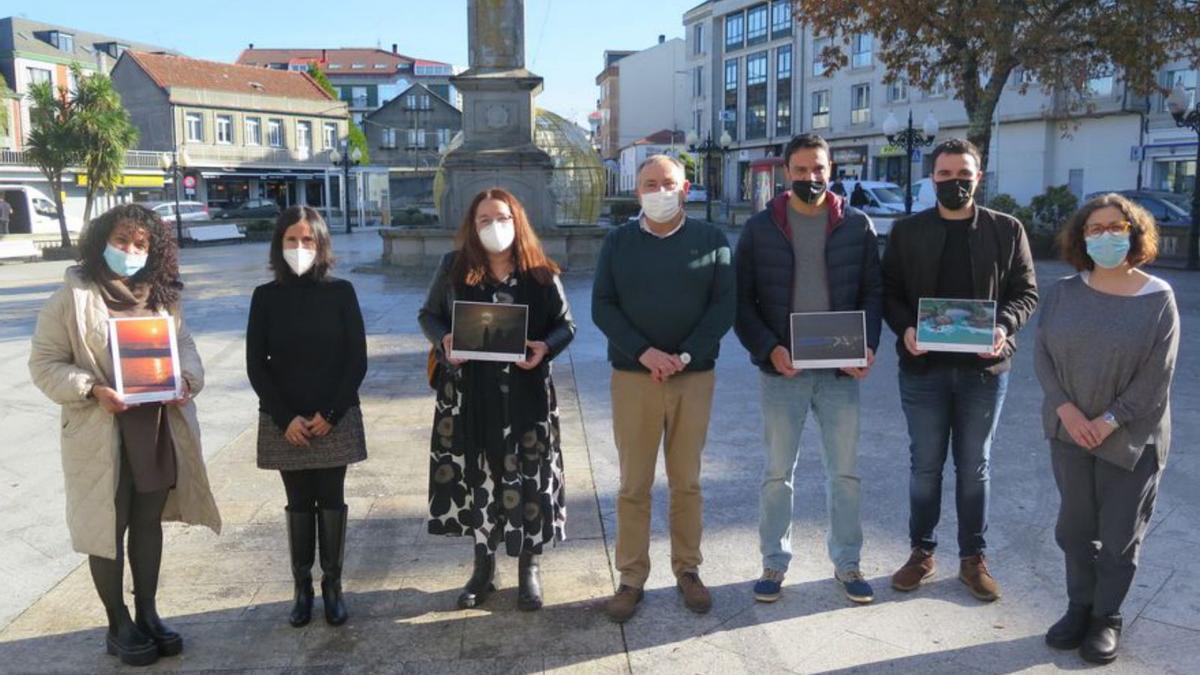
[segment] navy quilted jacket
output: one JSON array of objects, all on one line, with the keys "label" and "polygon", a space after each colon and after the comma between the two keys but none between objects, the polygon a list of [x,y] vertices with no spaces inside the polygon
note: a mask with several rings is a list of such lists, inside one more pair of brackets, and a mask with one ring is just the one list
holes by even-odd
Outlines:
[{"label": "navy quilted jacket", "polygon": [[[769,357],[775,346],[790,344],[789,334],[794,264],[794,256],[786,209],[790,192],[785,192],[772,200],[766,209],[747,220],[738,242],[735,259],[737,283],[737,308],[734,331],[750,355],[752,362],[765,372],[775,373]],[[838,195],[830,193],[825,197],[829,206],[829,223],[827,227],[826,260],[831,311],[864,311],[866,320],[866,341],[871,350],[877,351],[881,329],[883,302],[883,289],[876,233],[868,215],[850,206]]]}]

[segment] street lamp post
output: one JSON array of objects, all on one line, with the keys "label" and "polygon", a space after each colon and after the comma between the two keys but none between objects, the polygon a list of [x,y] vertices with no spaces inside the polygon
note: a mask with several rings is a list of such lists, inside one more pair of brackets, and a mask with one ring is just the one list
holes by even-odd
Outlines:
[{"label": "street lamp post", "polygon": [[342,152],[335,148],[331,153],[330,158],[334,165],[341,166],[343,170],[342,197],[341,201],[345,222],[346,234],[351,233],[351,225],[349,209],[349,177],[352,164],[357,164],[361,159],[361,151],[356,147],[350,149],[348,140],[343,143]]},{"label": "street lamp post", "polygon": [[712,158],[719,152],[723,154],[732,142],[732,138],[727,131],[723,131],[718,141],[714,142],[710,132],[701,144],[697,130],[689,130],[685,137],[685,141],[690,151],[702,154],[705,158],[706,192],[706,220],[711,223],[713,219],[712,209],[713,199],[713,192],[715,181],[715,163]]},{"label": "street lamp post", "polygon": [[1168,99],[1168,107],[1178,127],[1192,129],[1197,135],[1197,166],[1193,181],[1193,188],[1190,226],[1188,240],[1187,266],[1189,270],[1200,270],[1200,101],[1189,101],[1181,82],[1177,82]]},{"label": "street lamp post", "polygon": [[883,131],[889,143],[894,145],[900,144],[905,150],[906,161],[905,178],[906,182],[905,209],[906,214],[912,214],[912,165],[915,152],[918,148],[928,146],[932,144],[939,128],[938,123],[930,111],[923,123],[923,127],[920,131],[914,128],[912,111],[909,109],[906,127],[902,129],[893,112],[889,114],[883,125]]},{"label": "street lamp post", "polygon": [[172,177],[174,189],[175,215],[177,230],[177,241],[180,247],[184,245],[183,235],[182,220],[180,209],[180,192],[182,175],[190,163],[185,149],[168,153],[164,152],[159,157],[159,166],[165,173],[169,173]]}]

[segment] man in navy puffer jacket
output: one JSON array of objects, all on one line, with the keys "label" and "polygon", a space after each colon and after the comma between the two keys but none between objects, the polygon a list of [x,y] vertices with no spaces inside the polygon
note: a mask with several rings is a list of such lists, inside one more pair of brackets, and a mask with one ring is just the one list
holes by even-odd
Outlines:
[{"label": "man in navy puffer jacket", "polygon": [[[787,176],[793,189],[776,197],[765,210],[748,219],[739,240],[735,260],[738,300],[734,331],[760,370],[767,459],[761,491],[760,542],[764,571],[754,590],[757,599],[768,603],[778,599],[791,556],[792,486],[802,428],[810,407],[822,432],[827,499],[831,522],[827,542],[835,578],[851,601],[870,603],[874,593],[859,571],[862,534],[860,519],[860,482],[856,466],[859,429],[859,382],[869,372],[880,337],[883,300],[881,274],[876,233],[868,216],[847,204],[843,198],[826,190],[830,165],[828,144],[820,137],[809,133],[794,137],[786,148]],[[868,364],[865,368],[795,370],[790,351],[790,315],[797,312],[862,311],[865,315]]]}]

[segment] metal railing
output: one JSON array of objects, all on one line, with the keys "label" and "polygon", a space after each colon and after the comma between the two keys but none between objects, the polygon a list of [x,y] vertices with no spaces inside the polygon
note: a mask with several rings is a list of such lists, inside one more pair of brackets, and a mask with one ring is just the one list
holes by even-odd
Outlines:
[{"label": "metal railing", "polygon": [[[274,166],[298,166],[331,165],[330,150],[317,151],[279,148],[200,146],[188,145],[186,149],[189,158],[193,163],[202,162],[220,162],[226,164],[250,163],[267,164]],[[132,150],[126,152],[125,169],[150,170],[161,171],[160,158],[163,153],[152,151]],[[0,165],[19,166],[34,166],[24,150],[0,149]]]}]

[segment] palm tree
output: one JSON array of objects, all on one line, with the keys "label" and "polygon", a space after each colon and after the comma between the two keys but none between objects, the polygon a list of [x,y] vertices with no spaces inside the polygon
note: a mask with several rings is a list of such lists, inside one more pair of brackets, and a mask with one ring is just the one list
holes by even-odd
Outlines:
[{"label": "palm tree", "polygon": [[71,68],[78,86],[73,98],[76,131],[81,152],[81,161],[86,179],[86,196],[83,223],[89,223],[95,197],[99,191],[114,192],[122,177],[126,152],[137,143],[138,133],[109,77],[103,74],[85,75],[76,63]]},{"label": "palm tree", "polygon": [[31,127],[25,147],[25,154],[39,169],[49,182],[54,202],[58,213],[62,246],[69,247],[72,243],[67,227],[63,205],[63,174],[67,168],[77,164],[82,155],[75,123],[75,107],[65,88],[56,89],[49,81],[31,84],[29,91]]}]

